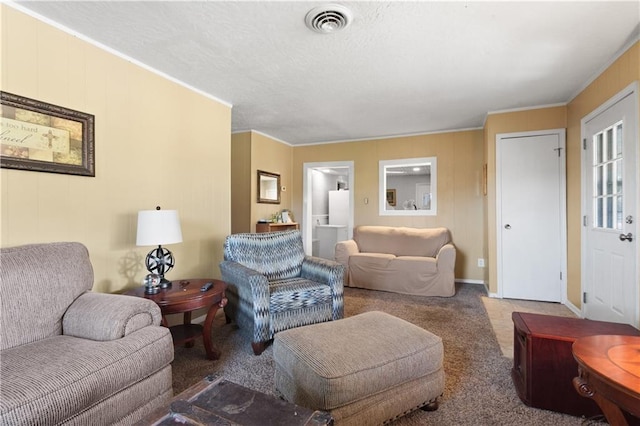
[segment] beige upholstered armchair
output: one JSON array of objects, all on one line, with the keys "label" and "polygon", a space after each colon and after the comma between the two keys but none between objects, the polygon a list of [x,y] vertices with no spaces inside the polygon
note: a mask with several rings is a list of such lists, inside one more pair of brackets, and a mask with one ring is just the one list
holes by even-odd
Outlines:
[{"label": "beige upholstered armchair", "polygon": [[173,345],[169,329],[160,326],[161,316],[159,307],[147,299],[90,292],[93,285],[93,272],[87,249],[79,243],[50,243],[0,249],[0,425],[132,424],[172,397],[171,362],[173,358]]}]

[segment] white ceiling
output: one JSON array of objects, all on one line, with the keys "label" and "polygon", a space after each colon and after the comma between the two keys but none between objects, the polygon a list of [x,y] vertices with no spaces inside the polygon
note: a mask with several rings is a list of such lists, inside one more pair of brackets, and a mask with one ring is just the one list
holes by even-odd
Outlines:
[{"label": "white ceiling", "polygon": [[354,18],[351,25],[339,33],[317,34],[306,28],[303,20],[310,9],[330,2],[306,1],[87,1],[19,1],[14,6],[43,17],[202,92],[233,105],[232,131],[256,130],[293,145],[434,132],[481,127],[488,112],[568,102],[633,41],[639,39],[640,1],[539,2],[417,1],[335,2],[350,7]]}]

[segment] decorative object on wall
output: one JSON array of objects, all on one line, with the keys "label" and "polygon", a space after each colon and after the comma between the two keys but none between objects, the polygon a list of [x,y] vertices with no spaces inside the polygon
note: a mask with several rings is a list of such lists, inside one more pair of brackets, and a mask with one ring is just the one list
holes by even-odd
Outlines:
[{"label": "decorative object on wall", "polygon": [[488,165],[484,163],[483,168],[482,183],[483,191],[483,195],[487,195],[487,180],[488,178],[487,173],[487,169]]},{"label": "decorative object on wall", "polygon": [[280,188],[280,175],[278,174],[257,170],[257,190],[258,194],[257,203],[280,204],[281,195]]},{"label": "decorative object on wall", "polygon": [[150,274],[158,274],[160,277],[160,288],[166,288],[171,286],[171,282],[163,276],[174,267],[175,261],[171,252],[162,246],[162,244],[172,244],[182,242],[182,236],[178,212],[175,210],[162,210],[159,206],[154,210],[146,210],[138,212],[137,237],[136,246],[144,246],[157,245],[158,247],[150,251],[147,255],[145,262],[147,268]]},{"label": "decorative object on wall", "polygon": [[387,189],[386,192],[386,197],[387,203],[391,206],[396,206],[396,190],[394,189]]},{"label": "decorative object on wall", "polygon": [[[379,216],[437,216],[437,157],[431,157],[415,158],[387,160],[379,160]],[[395,190],[396,194],[394,198],[396,206],[389,203],[390,197],[389,190]],[[413,200],[413,204],[408,209],[404,209],[404,200]]]},{"label": "decorative object on wall", "polygon": [[4,168],[88,176],[95,176],[94,140],[94,115],[73,110],[5,92],[0,92],[0,166]]}]

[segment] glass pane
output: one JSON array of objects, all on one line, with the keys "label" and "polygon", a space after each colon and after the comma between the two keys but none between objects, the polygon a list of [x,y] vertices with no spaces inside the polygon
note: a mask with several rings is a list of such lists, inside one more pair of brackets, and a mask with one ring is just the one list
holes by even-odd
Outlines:
[{"label": "glass pane", "polygon": [[613,163],[609,163],[605,165],[605,174],[604,178],[605,182],[605,187],[606,189],[605,194],[609,195],[613,193]]},{"label": "glass pane", "polygon": [[603,168],[602,166],[598,166],[597,168],[596,166],[596,182],[595,195],[599,196],[603,195]]},{"label": "glass pane", "polygon": [[603,199],[601,198],[596,198],[595,201],[596,205],[595,218],[596,218],[595,223],[596,227],[601,228],[603,227]]},{"label": "glass pane", "polygon": [[606,228],[610,229],[613,228],[613,197],[607,197],[606,200]]},{"label": "glass pane", "polygon": [[621,195],[623,187],[623,183],[622,168],[623,170],[622,160],[616,160],[615,164],[616,174],[616,193]]},{"label": "glass pane", "polygon": [[622,156],[623,133],[623,131],[622,122],[617,125],[616,130],[616,158],[618,158]]},{"label": "glass pane", "polygon": [[613,157],[613,128],[609,128],[606,132],[606,148],[605,159],[610,161]]},{"label": "glass pane", "polygon": [[594,143],[595,147],[594,152],[594,164],[597,164],[602,163],[603,159],[603,154],[602,150],[603,148],[603,144],[602,137],[603,135],[604,134],[600,133],[594,136]]},{"label": "glass pane", "polygon": [[622,196],[618,196],[617,198],[616,196],[616,229],[621,230],[622,230],[623,205],[623,198]]}]

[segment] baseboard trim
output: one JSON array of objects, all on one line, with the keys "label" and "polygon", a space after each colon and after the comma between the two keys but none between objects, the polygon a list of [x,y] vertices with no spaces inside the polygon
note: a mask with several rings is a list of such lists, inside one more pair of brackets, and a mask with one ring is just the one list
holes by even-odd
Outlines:
[{"label": "baseboard trim", "polygon": [[564,304],[567,308],[573,312],[577,317],[582,318],[583,318],[583,316],[580,308],[576,307],[574,304],[567,300]]},{"label": "baseboard trim", "polygon": [[458,283],[477,284],[486,285],[485,281],[481,280],[465,279],[455,279],[455,282]]}]

